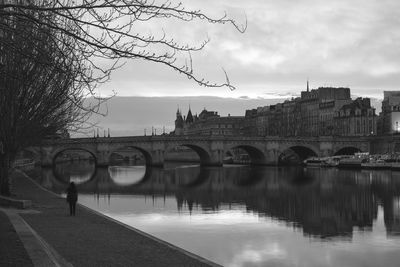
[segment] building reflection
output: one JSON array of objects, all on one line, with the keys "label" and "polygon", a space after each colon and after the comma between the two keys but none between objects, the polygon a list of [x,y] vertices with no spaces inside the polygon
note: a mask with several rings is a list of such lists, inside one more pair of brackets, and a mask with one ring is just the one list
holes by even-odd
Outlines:
[{"label": "building reflection", "polygon": [[[295,167],[247,167],[201,168],[197,166],[168,169],[144,168],[137,168],[129,174],[129,169],[120,170],[116,169],[100,168],[96,170],[94,178],[84,180],[78,187],[80,193],[94,194],[98,197],[102,195],[108,196],[109,202],[111,194],[127,194],[148,196],[155,198],[176,197],[178,211],[186,208],[191,212],[194,208],[208,212],[217,211],[224,207],[232,207],[245,206],[248,212],[256,213],[262,218],[266,217],[281,221],[296,228],[301,228],[304,235],[322,238],[351,238],[354,228],[364,231],[372,231],[373,222],[377,217],[379,204],[383,206],[384,218],[387,234],[391,236],[400,235],[400,172],[382,171],[364,171],[310,168],[306,169]],[[62,194],[65,190],[67,178],[56,178],[52,170],[43,169],[40,184],[54,191]],[[57,168],[58,175],[70,175]]]},{"label": "building reflection", "polygon": [[388,236],[396,236],[400,235],[400,172],[392,172],[388,171],[386,172],[376,172],[372,180],[375,195],[379,196],[378,201],[380,201],[383,207],[384,213],[384,220]]}]

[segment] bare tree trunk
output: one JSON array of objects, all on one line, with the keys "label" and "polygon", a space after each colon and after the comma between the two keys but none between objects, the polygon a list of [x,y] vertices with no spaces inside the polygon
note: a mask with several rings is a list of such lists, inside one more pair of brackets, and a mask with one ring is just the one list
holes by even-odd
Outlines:
[{"label": "bare tree trunk", "polygon": [[10,164],[9,157],[5,154],[4,154],[0,156],[0,193],[1,195],[10,196],[10,183],[9,170]]}]

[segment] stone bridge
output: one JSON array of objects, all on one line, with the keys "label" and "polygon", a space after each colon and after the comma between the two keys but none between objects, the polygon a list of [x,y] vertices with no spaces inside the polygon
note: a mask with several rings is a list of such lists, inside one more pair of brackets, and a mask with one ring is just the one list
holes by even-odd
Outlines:
[{"label": "stone bridge", "polygon": [[328,156],[353,153],[358,151],[365,152],[370,152],[371,148],[371,138],[367,137],[312,137],[306,138],[286,137],[253,137],[233,136],[229,137],[217,136],[134,136],[132,137],[123,137],[77,138],[53,140],[48,140],[43,142],[40,147],[34,147],[27,149],[35,154],[36,159],[40,162],[42,166],[52,166],[57,156],[61,153],[68,150],[81,150],[86,151],[92,155],[95,159],[97,166],[109,166],[111,154],[119,150],[129,148],[134,148],[140,151],[144,156],[147,165],[152,166],[163,166],[165,154],[177,147],[183,146],[193,149],[199,156],[201,165],[206,166],[221,166],[224,158],[227,152],[235,148],[240,148],[246,151],[250,155],[251,164],[258,165],[277,165],[282,157],[288,153],[296,153],[301,160],[311,156]]}]

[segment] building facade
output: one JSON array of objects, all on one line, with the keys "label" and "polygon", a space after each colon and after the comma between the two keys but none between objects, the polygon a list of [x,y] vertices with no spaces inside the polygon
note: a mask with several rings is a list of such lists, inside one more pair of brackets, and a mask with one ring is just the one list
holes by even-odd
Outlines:
[{"label": "building facade", "polygon": [[[320,87],[311,91],[307,82],[307,89],[301,92],[300,96],[277,104],[246,110],[245,116],[234,116],[220,117],[217,112],[204,110],[198,115],[192,116],[190,108],[185,118],[178,109],[175,123],[174,135],[233,135],[256,136],[301,137],[336,136],[361,136],[378,135],[378,118],[369,98],[358,98],[352,101],[349,88],[339,87]],[[388,133],[400,132],[400,92],[386,92],[384,101],[382,103],[382,113],[380,117],[381,132]]]},{"label": "building facade", "polygon": [[384,91],[384,98],[382,102],[382,110],[380,114],[380,134],[400,134],[400,91]]},{"label": "building facade", "polygon": [[174,135],[213,135],[230,136],[243,135],[244,121],[245,117],[241,116],[231,116],[221,117],[218,112],[212,111],[208,111],[205,109],[198,115],[193,116],[190,107],[187,116],[182,116],[181,112],[178,108],[176,115]]},{"label": "building facade", "polygon": [[376,135],[377,131],[377,117],[375,113],[375,108],[371,107],[370,98],[357,98],[349,104],[344,105],[335,113],[334,120],[335,124],[334,131],[335,135],[346,136],[361,136]]},{"label": "building facade", "polygon": [[300,97],[291,99],[284,102],[273,105],[258,108],[255,116],[255,121],[256,135],[263,136],[310,136],[333,135],[335,126],[334,115],[343,105],[351,103],[350,88],[321,87],[317,89],[310,90],[307,83],[307,90],[302,92]]},{"label": "building facade", "polygon": [[242,130],[243,135],[248,136],[254,136],[258,135],[258,131],[256,126],[257,124],[257,109],[252,109],[250,110],[246,110],[245,112],[245,116],[243,124],[243,132]]}]

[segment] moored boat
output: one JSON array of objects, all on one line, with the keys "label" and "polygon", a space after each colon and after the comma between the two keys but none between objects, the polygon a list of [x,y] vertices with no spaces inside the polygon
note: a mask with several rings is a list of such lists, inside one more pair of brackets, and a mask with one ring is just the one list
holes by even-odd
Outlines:
[{"label": "moored boat", "polygon": [[388,169],[392,167],[392,164],[381,159],[376,159],[378,160],[370,160],[369,162],[365,162],[361,164],[362,169],[363,168],[376,169]]},{"label": "moored boat", "polygon": [[351,158],[344,158],[340,159],[338,166],[340,168],[361,168],[363,163],[367,162],[367,159],[363,158],[357,158],[353,157]]},{"label": "moored boat", "polygon": [[326,161],[326,158],[323,158],[313,157],[305,160],[304,163],[307,167],[325,167],[329,166]]},{"label": "moored boat", "polygon": [[393,162],[389,163],[391,164],[391,169],[394,170],[400,170],[400,162]]},{"label": "moored boat", "polygon": [[340,161],[343,157],[344,156],[331,156],[333,157],[328,157],[326,161],[327,165],[330,167],[337,167]]},{"label": "moored boat", "polygon": [[346,157],[340,159],[338,166],[340,168],[361,168],[363,163],[364,163],[368,162],[369,158],[369,153],[367,152],[362,152],[358,153],[355,153],[354,156]]},{"label": "moored boat", "polygon": [[223,164],[233,164],[234,162],[233,157],[232,156],[228,156],[223,159]]}]

